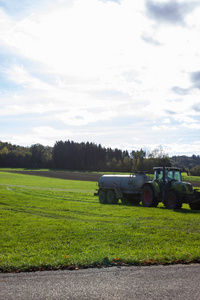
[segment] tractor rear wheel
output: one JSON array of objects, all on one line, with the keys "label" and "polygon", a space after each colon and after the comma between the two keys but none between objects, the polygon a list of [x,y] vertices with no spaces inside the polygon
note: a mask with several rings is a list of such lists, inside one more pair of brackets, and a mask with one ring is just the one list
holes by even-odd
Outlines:
[{"label": "tractor rear wheel", "polygon": [[145,186],[144,187],[142,191],[141,197],[142,205],[145,207],[157,207],[158,203],[157,200],[154,195],[153,188],[152,190],[151,186],[147,185]]},{"label": "tractor rear wheel", "polygon": [[166,196],[165,203],[166,203],[166,207],[169,209],[181,209],[182,205],[181,201],[180,201],[178,196],[174,191],[170,191]]},{"label": "tractor rear wheel", "polygon": [[118,202],[118,200],[114,191],[112,190],[108,190],[106,197],[107,203],[110,204],[117,204]]},{"label": "tractor rear wheel", "polygon": [[106,198],[106,192],[102,190],[99,192],[99,202],[102,204],[106,204],[107,203]]}]

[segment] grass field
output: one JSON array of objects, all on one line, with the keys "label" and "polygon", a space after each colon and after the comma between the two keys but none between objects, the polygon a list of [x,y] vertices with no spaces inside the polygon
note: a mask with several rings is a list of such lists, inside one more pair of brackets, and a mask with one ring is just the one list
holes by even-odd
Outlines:
[{"label": "grass field", "polygon": [[200,211],[191,211],[188,205],[184,205],[181,211],[166,210],[161,203],[157,208],[145,208],[141,206],[109,205],[101,205],[93,194],[96,187],[96,182],[67,180],[0,172],[0,272],[6,272],[39,270],[63,268],[98,267],[119,264],[134,264],[179,263],[200,262]]}]

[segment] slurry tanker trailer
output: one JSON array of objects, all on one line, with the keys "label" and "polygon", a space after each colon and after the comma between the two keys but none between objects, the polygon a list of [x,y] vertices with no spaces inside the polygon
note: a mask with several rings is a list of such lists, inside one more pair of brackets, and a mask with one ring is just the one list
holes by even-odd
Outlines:
[{"label": "slurry tanker trailer", "polygon": [[181,168],[165,167],[156,167],[154,170],[154,179],[150,182],[144,172],[139,172],[129,175],[105,175],[101,176],[98,182],[98,188],[94,195],[99,197],[99,202],[102,204],[117,204],[120,198],[122,203],[126,204],[130,203],[138,206],[141,200],[144,207],[157,207],[158,203],[161,202],[169,209],[180,209],[183,203],[189,204],[190,208],[196,210],[200,210],[200,191],[194,189],[190,183],[182,181],[181,172]]}]

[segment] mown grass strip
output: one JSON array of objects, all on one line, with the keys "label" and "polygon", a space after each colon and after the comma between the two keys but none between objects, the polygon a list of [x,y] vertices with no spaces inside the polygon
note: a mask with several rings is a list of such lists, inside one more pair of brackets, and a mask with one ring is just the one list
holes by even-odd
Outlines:
[{"label": "mown grass strip", "polygon": [[140,206],[108,205],[101,205],[93,194],[96,186],[94,182],[64,180],[23,175],[0,172],[0,271],[5,272],[39,270],[49,269],[91,267],[121,264],[147,264],[200,262],[200,212],[190,210],[188,205],[184,205],[182,210],[176,211],[165,209],[161,203],[158,208],[144,208]]}]

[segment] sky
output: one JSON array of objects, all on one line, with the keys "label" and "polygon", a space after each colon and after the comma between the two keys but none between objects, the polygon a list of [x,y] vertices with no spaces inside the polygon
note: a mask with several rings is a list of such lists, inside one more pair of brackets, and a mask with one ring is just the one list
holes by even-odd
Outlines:
[{"label": "sky", "polygon": [[200,155],[200,1],[184,0],[111,0],[0,0],[0,141],[7,142],[17,145],[28,146],[39,143],[45,146],[52,146],[58,141],[91,142],[106,147],[116,148],[129,151],[142,149],[149,152],[160,146],[167,155]]}]

